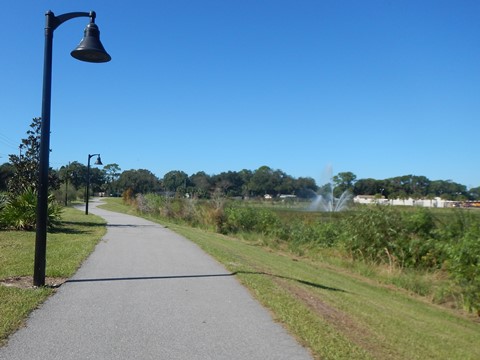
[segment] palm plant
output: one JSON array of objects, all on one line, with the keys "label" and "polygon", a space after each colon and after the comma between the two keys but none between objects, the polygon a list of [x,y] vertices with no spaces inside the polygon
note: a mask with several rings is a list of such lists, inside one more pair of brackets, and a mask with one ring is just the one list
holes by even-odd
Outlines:
[{"label": "palm plant", "polygon": [[[0,227],[3,228],[19,230],[34,230],[36,223],[37,192],[31,188],[18,195],[6,200],[0,200]],[[61,213],[61,207],[55,203],[53,195],[50,194],[48,204],[48,226],[50,229],[59,224]]]}]

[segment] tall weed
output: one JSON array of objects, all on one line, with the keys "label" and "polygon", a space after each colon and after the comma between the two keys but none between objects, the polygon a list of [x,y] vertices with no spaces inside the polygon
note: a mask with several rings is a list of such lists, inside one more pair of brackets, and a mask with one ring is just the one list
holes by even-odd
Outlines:
[{"label": "tall weed", "polygon": [[469,311],[476,310],[480,313],[480,229],[478,224],[472,224],[462,237],[456,242],[449,247],[449,252],[450,258],[448,262],[448,268],[455,282],[461,287],[462,291],[464,305]]},{"label": "tall weed", "polygon": [[280,225],[279,217],[271,210],[263,208],[257,208],[231,205],[225,208],[224,215],[225,217],[222,229],[226,233],[249,232],[254,232],[265,235],[274,234]]},{"label": "tall weed", "polygon": [[354,259],[359,259],[369,261],[376,263],[388,263],[392,265],[402,264],[405,256],[402,245],[405,241],[406,233],[403,220],[402,213],[392,207],[380,206],[361,207],[359,210],[348,215],[341,221],[341,225],[344,230],[341,235],[344,248],[349,252]]}]

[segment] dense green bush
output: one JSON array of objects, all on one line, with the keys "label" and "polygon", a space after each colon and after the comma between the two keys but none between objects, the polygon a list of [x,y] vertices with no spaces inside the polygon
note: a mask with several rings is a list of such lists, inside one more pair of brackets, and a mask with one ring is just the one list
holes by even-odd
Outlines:
[{"label": "dense green bush", "polygon": [[441,268],[447,257],[445,243],[449,241],[449,238],[442,237],[440,229],[440,224],[438,220],[434,215],[431,210],[424,208],[417,208],[410,211],[403,211],[403,216],[406,235],[406,241],[403,245],[404,259],[404,266],[409,268],[434,269]]},{"label": "dense green bush", "polygon": [[450,212],[439,221],[429,209],[415,209],[406,211],[402,209],[385,207],[369,207],[360,210],[342,220],[342,226],[345,230],[342,234],[342,243],[346,250],[350,252],[353,258],[379,263],[387,263],[391,265],[416,269],[432,270],[441,269],[447,270],[449,275],[458,286],[465,307],[470,311],[475,310],[480,311],[480,222],[478,214],[459,209],[448,211]]},{"label": "dense green bush", "polygon": [[[0,212],[0,227],[9,229],[26,230],[34,230],[36,223],[37,193],[32,188],[23,193],[7,200]],[[61,216],[61,207],[56,203],[53,195],[50,195],[48,199],[48,204],[47,223],[49,228],[52,228],[59,224]]]},{"label": "dense green bush", "polygon": [[[401,208],[380,205],[360,208],[356,211],[344,217],[341,222],[344,230],[341,234],[341,242],[345,250],[350,253],[353,258],[378,263],[385,263],[392,266],[421,269],[440,269],[448,257],[445,246],[452,240],[452,231],[442,231],[441,225],[430,210],[423,208],[405,210]],[[463,233],[455,226],[457,235]]]},{"label": "dense green bush", "polygon": [[85,195],[85,190],[83,189],[77,189],[71,184],[70,183],[68,187],[64,184],[63,184],[57,189],[53,190],[53,194],[56,200],[59,204],[65,204],[66,199],[68,204],[78,199],[83,199]]},{"label": "dense green bush", "polygon": [[279,217],[272,211],[268,209],[232,205],[225,208],[224,213],[224,221],[222,225],[222,231],[227,233],[248,232],[255,232],[260,234],[267,235],[275,233],[280,225]]},{"label": "dense green bush", "polygon": [[380,206],[373,206],[363,207],[354,212],[349,214],[342,219],[341,224],[342,229],[341,240],[343,246],[351,255],[355,259],[359,259],[378,263],[403,264],[405,256],[402,245],[405,243],[406,233],[402,213],[391,207]]},{"label": "dense green bush", "polygon": [[313,244],[322,246],[323,247],[331,247],[336,244],[341,233],[342,229],[338,227],[336,223],[332,222],[327,222],[318,222],[314,228],[315,230],[315,236],[313,240]]},{"label": "dense green bush", "polygon": [[461,287],[465,307],[470,311],[475,309],[480,312],[480,227],[478,223],[471,222],[469,227],[465,231],[463,236],[448,247],[449,256],[448,265],[448,269],[456,283]]}]

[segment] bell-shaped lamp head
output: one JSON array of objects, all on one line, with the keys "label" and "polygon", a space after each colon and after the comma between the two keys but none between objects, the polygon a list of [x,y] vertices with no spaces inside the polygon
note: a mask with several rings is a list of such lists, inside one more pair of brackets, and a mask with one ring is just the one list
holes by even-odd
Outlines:
[{"label": "bell-shaped lamp head", "polygon": [[102,160],[101,162],[100,154],[99,156],[98,154],[97,159],[95,163],[95,165],[103,165]]},{"label": "bell-shaped lamp head", "polygon": [[76,49],[71,52],[71,55],[75,58],[82,61],[97,63],[107,62],[111,60],[111,56],[107,53],[102,44],[100,40],[100,32],[97,25],[94,22],[94,17],[91,17],[91,21],[86,27],[84,31],[84,37],[79,44]]}]

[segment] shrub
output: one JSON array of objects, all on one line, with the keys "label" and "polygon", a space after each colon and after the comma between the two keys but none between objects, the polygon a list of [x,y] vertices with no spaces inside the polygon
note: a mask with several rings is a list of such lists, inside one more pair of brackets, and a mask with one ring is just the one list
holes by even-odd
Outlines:
[{"label": "shrub", "polygon": [[461,239],[449,247],[450,258],[448,262],[448,268],[451,275],[454,280],[462,289],[463,300],[465,306],[469,311],[476,310],[480,312],[480,230],[478,224],[473,224]]},{"label": "shrub", "polygon": [[331,247],[335,245],[341,233],[341,229],[337,225],[332,222],[318,222],[315,227],[315,234],[314,243],[323,247]]},{"label": "shrub", "polygon": [[148,203],[143,195],[144,194],[137,194],[135,198],[135,202],[137,210],[143,213],[150,213],[150,209],[148,205]]},{"label": "shrub", "polygon": [[183,202],[182,212],[181,216],[183,220],[189,223],[190,225],[195,226],[199,224],[200,222],[199,216],[199,212],[197,206],[197,200],[195,199],[185,198],[187,199],[183,199],[182,204]]},{"label": "shrub", "polygon": [[426,208],[416,208],[415,210],[410,212],[406,213],[405,223],[406,229],[409,233],[413,233],[420,237],[427,238],[432,236],[435,231],[436,227],[436,222],[435,218],[430,210]]},{"label": "shrub", "polygon": [[[1,227],[6,228],[20,230],[33,230],[36,225],[37,194],[32,188],[23,193],[7,201],[0,213],[0,223]],[[47,224],[50,229],[58,225],[61,215],[61,207],[56,204],[54,196],[50,195],[48,198],[48,203]]]},{"label": "shrub", "polygon": [[222,227],[223,232],[237,233],[238,232],[254,232],[265,235],[274,234],[280,225],[280,221],[277,215],[272,210],[231,205],[231,206],[225,208],[224,213],[224,220]]},{"label": "shrub", "polygon": [[167,198],[167,200],[163,209],[163,213],[162,215],[166,216],[166,217],[178,220],[182,220],[183,207],[183,199],[175,198]]},{"label": "shrub", "polygon": [[334,222],[324,220],[312,222],[304,219],[299,218],[280,225],[277,231],[277,236],[282,240],[288,243],[289,248],[297,252],[304,245],[326,248],[334,245],[338,239],[340,231],[338,226]]},{"label": "shrub", "polygon": [[446,255],[444,247],[445,241],[439,241],[440,237],[440,233],[438,227],[438,221],[429,209],[422,208],[418,208],[413,211],[404,212],[404,224],[407,235],[406,241],[402,244],[404,256],[404,265],[410,268],[414,268],[433,269],[440,268],[446,259]]},{"label": "shrub", "polygon": [[282,225],[280,220],[276,213],[270,210],[266,209],[257,209],[256,216],[257,221],[253,231],[255,231],[265,235],[276,234],[278,230]]},{"label": "shrub", "polygon": [[392,266],[422,269],[440,269],[448,257],[445,244],[450,243],[451,239],[460,236],[463,232],[464,225],[459,226],[458,220],[454,220],[445,230],[430,210],[421,208],[405,210],[381,205],[373,207],[365,207],[343,219],[342,226],[345,230],[342,234],[342,243],[347,251],[351,253],[352,257],[377,263],[387,263]]},{"label": "shrub", "polygon": [[127,188],[122,194],[123,202],[126,204],[130,205],[134,205],[135,196],[132,188]]},{"label": "shrub", "polygon": [[227,206],[224,211],[225,220],[223,226],[223,231],[227,233],[248,232],[253,231],[257,220],[256,215],[255,209],[247,207],[231,206]]},{"label": "shrub", "polygon": [[8,200],[8,197],[6,193],[0,193],[0,213],[5,206]]},{"label": "shrub", "polygon": [[85,194],[84,193],[84,189],[80,189],[78,190],[72,185],[74,184],[69,184],[68,188],[64,184],[58,189],[53,190],[53,193],[57,202],[60,204],[64,204],[66,199],[70,204],[73,201],[77,200],[77,198],[83,198]]},{"label": "shrub", "polygon": [[165,206],[167,201],[165,197],[161,196],[151,193],[144,195],[144,198],[146,202],[149,212],[153,214],[160,214],[162,210]]},{"label": "shrub", "polygon": [[342,242],[346,250],[350,252],[351,256],[355,259],[360,259],[370,261],[377,263],[384,263],[395,264],[402,260],[404,256],[400,243],[404,241],[405,235],[405,229],[401,212],[392,207],[379,205],[364,207],[344,218],[341,225],[344,229],[342,236]]},{"label": "shrub", "polygon": [[202,205],[198,210],[198,215],[200,219],[200,223],[207,229],[212,229],[219,233],[226,233],[225,227],[224,225],[226,221],[225,213],[225,209],[223,204],[219,204],[214,202],[207,202]]}]

